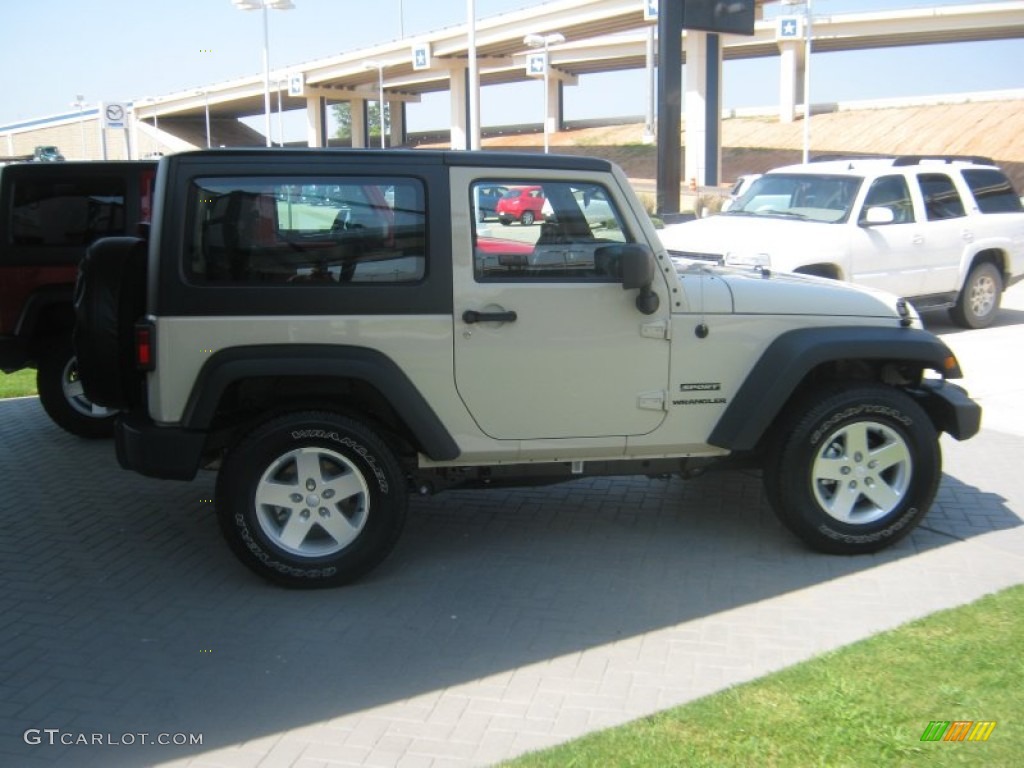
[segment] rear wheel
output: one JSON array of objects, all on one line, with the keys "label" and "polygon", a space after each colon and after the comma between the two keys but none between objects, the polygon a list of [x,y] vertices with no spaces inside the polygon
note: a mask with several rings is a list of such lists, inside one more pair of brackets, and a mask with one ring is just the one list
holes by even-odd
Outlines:
[{"label": "rear wheel", "polygon": [[996,266],[988,262],[983,262],[973,267],[967,278],[954,307],[950,309],[951,318],[959,325],[965,328],[974,329],[989,327],[994,320],[999,308],[1003,287],[1002,275]]},{"label": "rear wheel", "polygon": [[782,523],[812,548],[826,553],[858,554],[878,551],[907,535],[927,512],[934,498],[942,474],[937,432],[925,412],[906,394],[882,385],[867,384],[821,391],[804,400],[779,423],[777,439],[764,470],[765,493]]},{"label": "rear wheel", "polygon": [[392,551],[404,524],[406,505],[405,481],[395,457],[383,441],[364,424],[337,414],[322,412],[297,412],[273,419],[256,428],[229,452],[218,477],[216,505],[221,529],[235,554],[253,571],[270,580],[291,587],[328,587],[349,583],[373,569]]},{"label": "rear wheel", "polygon": [[69,339],[55,338],[44,342],[46,349],[40,356],[37,373],[37,386],[41,404],[51,419],[64,430],[84,438],[103,438],[112,435],[115,411],[95,404],[86,397],[79,375],[77,362]]}]

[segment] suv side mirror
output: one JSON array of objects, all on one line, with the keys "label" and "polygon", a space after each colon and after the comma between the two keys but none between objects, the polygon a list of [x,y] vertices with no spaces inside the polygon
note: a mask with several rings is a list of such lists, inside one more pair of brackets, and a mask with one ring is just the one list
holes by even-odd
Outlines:
[{"label": "suv side mirror", "polygon": [[659,297],[651,288],[656,272],[654,256],[648,247],[637,244],[624,244],[599,247],[595,253],[595,261],[618,262],[618,270],[624,290],[640,290],[636,302],[637,309],[644,314],[654,314],[660,305]]},{"label": "suv side mirror", "polygon": [[868,208],[865,213],[864,218],[864,224],[869,225],[882,225],[895,223],[895,215],[891,208],[878,206]]}]

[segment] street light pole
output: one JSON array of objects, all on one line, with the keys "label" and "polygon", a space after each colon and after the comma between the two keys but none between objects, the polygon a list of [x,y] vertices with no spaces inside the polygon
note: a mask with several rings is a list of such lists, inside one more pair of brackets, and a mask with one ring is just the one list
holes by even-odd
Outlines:
[{"label": "street light pole", "polygon": [[812,0],[806,0],[806,32],[804,78],[804,92],[805,110],[803,130],[803,164],[809,163],[810,145],[811,101],[811,62],[813,30],[812,25]]},{"label": "street light pole", "polygon": [[70,105],[77,108],[79,112],[79,120],[82,148],[82,159],[87,159],[86,138],[84,119],[84,112],[83,112],[85,104],[83,95],[76,95],[76,100]]},{"label": "street light pole", "polygon": [[376,69],[378,73],[379,101],[380,145],[382,149],[386,149],[385,125],[385,115],[384,110],[385,106],[384,97],[384,66],[383,62],[377,61],[366,61],[363,65],[365,69]]},{"label": "street light pole", "polygon": [[811,95],[810,91],[811,81],[811,63],[813,28],[812,15],[812,0],[781,0],[781,4],[786,6],[805,5],[805,50],[803,88],[804,112],[802,162],[805,164],[809,162],[810,142]]},{"label": "street light pole", "polygon": [[476,31],[475,25],[476,17],[475,0],[467,0],[468,42],[467,52],[468,56],[469,124],[469,136],[468,149],[475,150],[480,150],[481,128],[479,65],[477,58]]},{"label": "street light pole", "polygon": [[266,141],[266,146],[270,147],[273,143],[271,129],[270,67],[268,9],[281,10],[290,10],[296,8],[290,0],[231,0],[238,10],[262,10],[263,22],[263,46],[264,106]]},{"label": "street light pole", "polygon": [[277,103],[277,114],[278,142],[281,147],[285,146],[283,128],[283,113],[282,90],[282,86],[283,80],[279,78],[276,83]]},{"label": "street light pole", "polygon": [[210,118],[209,95],[208,91],[204,90],[203,93],[204,97],[205,117],[206,139],[206,145],[208,149],[211,148],[212,141],[211,140],[211,123]]},{"label": "street light pole", "polygon": [[558,44],[565,42],[565,36],[556,32],[545,35],[529,34],[524,37],[524,44],[534,48],[543,48],[544,52],[544,110],[543,115],[544,121],[543,125],[544,131],[544,154],[549,153],[549,120],[548,111],[550,100],[550,66],[549,45]]}]

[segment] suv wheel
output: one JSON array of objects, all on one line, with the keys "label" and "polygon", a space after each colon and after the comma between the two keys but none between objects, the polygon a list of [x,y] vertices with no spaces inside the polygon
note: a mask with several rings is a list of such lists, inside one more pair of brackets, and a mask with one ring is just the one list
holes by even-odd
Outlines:
[{"label": "suv wheel", "polygon": [[45,350],[40,356],[37,373],[37,386],[41,404],[51,419],[64,430],[84,438],[105,438],[112,434],[115,411],[92,403],[84,394],[76,359],[69,339],[53,339],[45,343]]},{"label": "suv wheel", "polygon": [[329,587],[351,582],[378,565],[392,550],[405,523],[406,489],[400,466],[387,445],[363,423],[328,412],[298,412],[275,418],[256,428],[228,452],[217,481],[216,504],[221,529],[236,555],[253,571],[272,581],[291,587]]},{"label": "suv wheel", "polygon": [[999,307],[1003,288],[1001,274],[996,266],[987,261],[973,266],[954,307],[950,309],[950,314],[955,323],[965,328],[978,329],[990,326],[994,320]]},{"label": "suv wheel", "polygon": [[926,413],[906,394],[879,384],[821,391],[800,403],[779,425],[778,440],[764,469],[765,494],[782,523],[812,548],[825,553],[854,554],[874,552],[897,541],[911,531],[927,511],[935,495],[941,475],[941,459],[936,431]]}]

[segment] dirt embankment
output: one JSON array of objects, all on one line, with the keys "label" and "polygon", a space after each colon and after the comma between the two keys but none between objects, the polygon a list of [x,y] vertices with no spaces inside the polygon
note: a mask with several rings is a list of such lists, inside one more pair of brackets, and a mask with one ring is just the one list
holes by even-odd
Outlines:
[{"label": "dirt embankment", "polygon": [[[936,154],[977,155],[993,158],[1012,178],[1019,192],[1024,190],[1024,101],[997,101],[834,112],[811,116],[812,157],[821,155]],[[730,182],[740,174],[760,172],[800,161],[803,143],[803,121],[785,124],[772,117],[723,119],[723,181]],[[643,125],[629,124],[557,132],[549,139],[554,152],[596,155],[619,163],[632,179],[652,179],[656,177],[656,147],[642,143]],[[485,148],[514,148],[519,150],[542,151],[543,140],[540,133],[487,137],[481,142]]]}]

